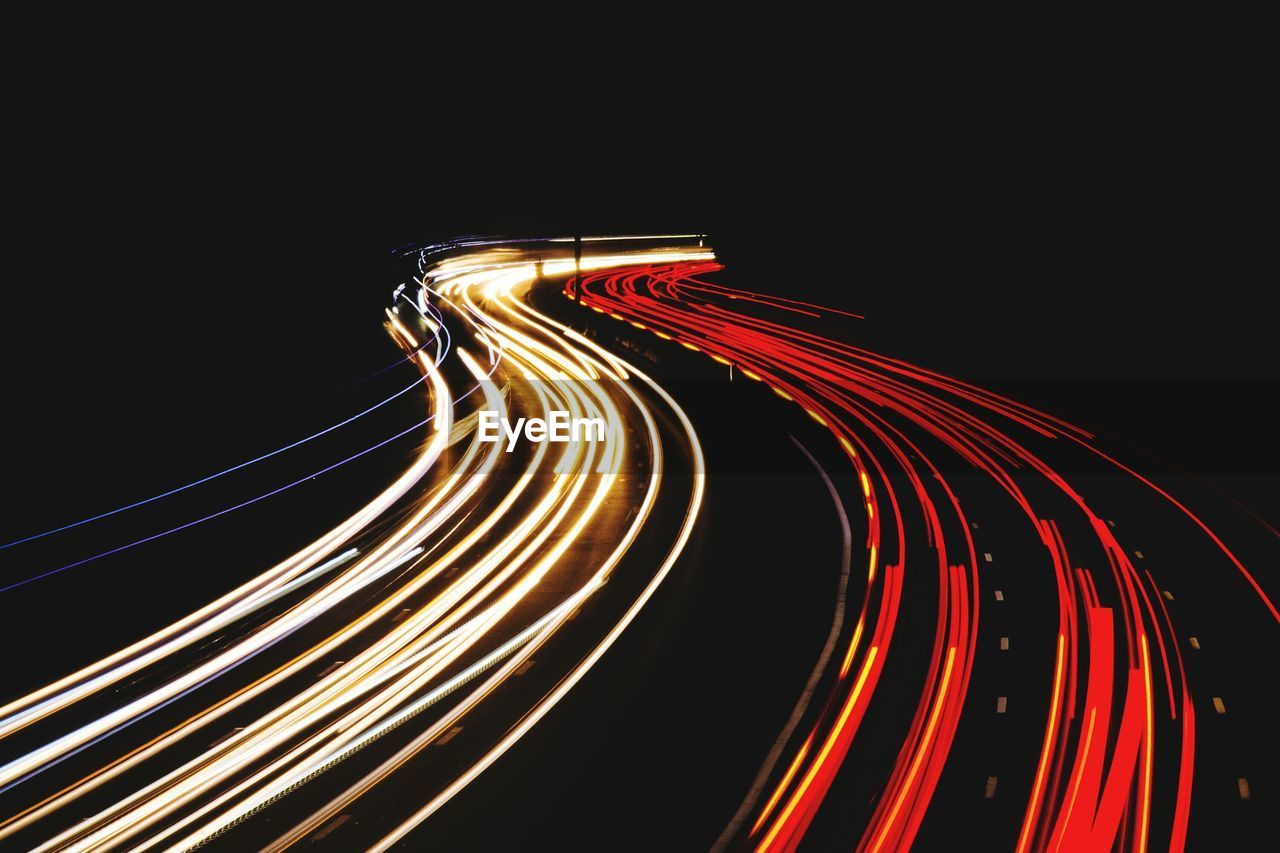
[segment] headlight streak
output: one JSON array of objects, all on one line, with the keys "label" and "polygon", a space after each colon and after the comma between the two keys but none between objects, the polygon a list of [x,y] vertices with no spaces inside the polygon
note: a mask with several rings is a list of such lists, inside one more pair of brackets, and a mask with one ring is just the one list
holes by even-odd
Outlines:
[{"label": "headlight streak", "polygon": [[[313,661],[332,646],[332,642],[313,648],[306,654],[212,707],[203,714],[189,719],[183,724],[77,783],[75,787],[82,793],[106,781],[177,740],[180,733],[187,734],[215,720],[258,694],[269,685],[273,678],[291,674]],[[0,839],[52,810],[55,799],[70,790],[69,788],[0,824]],[[387,603],[376,615],[383,615],[404,597],[398,596]],[[454,443],[457,436],[451,436],[450,443]],[[208,633],[207,627],[201,634]]]},{"label": "headlight streak", "polygon": [[[1144,850],[1152,833],[1152,766],[1156,753],[1151,636],[1159,649],[1170,718],[1181,716],[1181,741],[1168,744],[1178,766],[1176,794],[1161,830],[1175,851],[1185,846],[1194,762],[1194,710],[1172,622],[1152,576],[1139,574],[1110,529],[1066,479],[1008,430],[1024,429],[1034,438],[1066,438],[1155,491],[1202,530],[1245,579],[1274,618],[1280,619],[1273,604],[1241,562],[1207,526],[1168,493],[1095,447],[1089,434],[1058,419],[963,382],[765,318],[769,309],[809,315],[833,313],[815,306],[704,283],[699,276],[719,269],[714,263],[655,264],[576,277],[564,292],[598,314],[609,315],[765,383],[784,401],[794,402],[836,437],[852,463],[866,501],[871,554],[867,595],[836,684],[846,686],[865,628],[875,631],[852,689],[838,686],[833,701],[844,695],[838,716],[825,715],[806,733],[748,835],[760,850],[795,849],[812,818],[875,689],[877,671],[885,658],[897,600],[893,575],[911,564],[899,522],[896,542],[880,543],[881,516],[902,517],[888,474],[876,459],[881,447],[912,487],[938,557],[940,606],[933,656],[913,723],[860,845],[868,849],[909,847],[941,771],[964,703],[977,629],[977,571],[969,525],[952,490],[925,452],[889,421],[892,417],[921,431],[989,477],[1006,492],[1043,542],[1057,584],[1059,625],[1044,738],[1017,848],[1108,849],[1118,844]],[[1037,476],[1066,498],[1094,537],[1110,568],[1115,606],[1103,606],[1092,573],[1073,565],[1055,521],[1041,517],[1013,477],[1018,467]],[[869,610],[878,561],[887,566],[882,607]],[[958,528],[966,566],[947,563],[945,543]],[[1127,679],[1116,697],[1110,676],[1115,655]],[[1121,643],[1112,642],[1113,612],[1126,633]],[[940,525],[939,507],[949,506],[957,524]],[[1107,711],[1117,697],[1122,708],[1117,729]],[[1077,708],[1077,684],[1086,684],[1083,713]],[[941,504],[924,489],[931,481],[943,494]],[[1087,659],[1077,651],[1082,639],[1091,645]]]},{"label": "headlight streak", "polygon": [[[279,564],[267,573],[189,617],[99,662],[0,709],[0,738],[5,736],[54,710],[119,680],[173,651],[176,645],[188,644],[233,621],[240,612],[233,604],[275,588],[313,567],[323,555],[358,532],[377,515],[398,499],[432,466],[444,447],[447,434],[438,431],[439,424],[448,422],[447,412],[437,423],[437,436],[426,447],[414,464],[388,489],[321,539]],[[29,767],[39,761],[20,760],[0,767],[0,790],[12,783],[18,768]],[[429,368],[438,401],[448,403],[448,392],[435,370]],[[85,680],[110,668],[110,677]],[[58,694],[57,703],[41,701],[52,694]],[[32,713],[29,708],[39,702],[40,713]],[[352,570],[343,574],[343,583],[353,574]],[[193,624],[201,626],[188,631]]]},{"label": "headlight streak", "polygon": [[[363,619],[350,627],[340,635],[330,639],[323,647],[313,650],[301,660],[297,660],[282,673],[276,673],[277,677],[295,672],[300,666],[313,660],[320,654],[326,652],[336,645],[338,641],[352,636],[360,630],[366,627],[379,617],[384,615],[408,593],[419,587],[429,579],[430,574],[423,576],[414,584],[402,591],[400,595],[386,601]],[[399,534],[386,543],[377,551],[370,555],[370,559],[381,556],[381,552],[388,550],[397,540],[411,533],[423,533],[427,528],[412,530],[414,526],[433,509],[441,496],[450,496],[452,502],[448,507],[450,511],[478,487],[484,477],[480,476],[472,479],[469,484],[471,488],[462,490],[453,495],[448,488],[442,490],[413,518],[406,524],[402,526]],[[224,750],[244,741],[253,734],[253,730],[247,729],[238,736],[219,746]],[[261,692],[268,684],[260,683],[255,686],[255,692]],[[314,691],[310,691],[301,698],[307,698]],[[334,678],[345,673],[339,672],[334,674]],[[425,524],[429,525],[432,523],[429,519]],[[406,626],[402,625],[400,631],[404,630]],[[119,805],[129,805],[128,801]],[[494,464],[491,458],[490,467]],[[345,685],[339,684],[339,689]],[[444,434],[437,431],[437,435]],[[331,678],[329,682],[335,680]]]},{"label": "headlight streak", "polygon": [[[694,488],[684,522],[677,538],[666,558],[642,593],[605,637],[552,692],[530,711],[504,739],[449,787],[370,849],[374,851],[384,850],[405,836],[508,750],[572,688],[617,639],[651,597],[673,567],[691,533],[705,491],[705,468],[701,448],[691,424],[682,409],[658,384],[632,366],[631,372],[640,378],[665,401],[678,418],[690,442],[694,457]],[[655,485],[661,476],[661,456],[656,456],[653,478]],[[622,389],[638,404],[638,397],[623,384]],[[646,410],[645,420],[653,436],[654,425]]]},{"label": "headlight streak", "polygon": [[[437,808],[500,755],[530,726],[548,710],[607,648],[644,603],[673,563],[690,531],[695,512],[690,512],[680,539],[641,600],[637,601],[624,619],[595,651],[553,695],[536,708],[502,744],[443,793],[398,828],[381,846],[401,837]],[[661,459],[656,428],[647,412],[642,408],[655,454],[655,470],[642,508],[624,539],[602,566],[589,585],[580,589],[577,595],[559,608],[565,617],[578,605],[580,598],[588,594],[601,583],[632,541],[648,513],[655,497],[657,484],[661,476]],[[304,832],[317,826],[349,801],[350,797],[367,790],[383,778],[389,772],[426,745],[452,722],[452,716],[440,722],[403,751],[355,786],[345,795],[329,805],[303,827]],[[495,320],[495,325],[510,338],[519,341],[518,346],[538,346],[544,355],[549,355],[551,351],[511,328]],[[504,670],[508,672],[532,651],[530,647],[520,659],[511,661]],[[639,406],[639,399],[628,389],[622,386],[632,401]],[[605,491],[601,489],[594,500],[597,506]],[[299,837],[295,834],[282,840],[283,845]],[[554,553],[547,558],[548,565],[559,557]],[[585,523],[585,516],[577,524],[578,531]],[[606,470],[617,470],[611,463]],[[568,537],[561,542],[567,547]],[[489,682],[481,690],[487,692]],[[512,283],[519,283],[522,279],[516,278]]]},{"label": "headlight streak", "polygon": [[[604,585],[644,526],[663,486],[662,437],[645,398],[627,385],[637,381],[678,420],[696,461],[687,513],[667,555],[615,625],[513,729],[396,831],[404,834],[486,768],[552,707],[605,652],[669,573],[691,532],[703,492],[701,451],[687,418],[652,379],[522,303],[515,292],[537,275],[537,263],[503,254],[501,262],[456,257],[424,268],[416,302],[397,289],[440,347],[434,363],[425,357],[404,311],[388,312],[388,327],[426,373],[435,410],[428,441],[411,467],[374,501],[316,542],[247,584],[147,639],[0,709],[0,739],[103,692],[104,688],[146,672],[235,622],[294,603],[206,660],[152,685],[142,695],[0,767],[0,783],[12,787],[93,744],[97,755],[122,731],[180,697],[201,697],[206,707],[1,823],[0,841],[42,824],[88,793],[146,772],[153,780],[100,811],[62,829],[36,849],[198,847],[374,742],[487,672],[480,685],[449,705],[400,755],[365,777],[357,794],[375,785],[491,693]],[[456,345],[449,349],[476,381],[488,409],[505,413],[509,404],[602,418],[609,426],[605,443],[577,442],[555,455],[543,443],[523,456],[513,484],[483,516],[474,513],[503,460],[496,445],[483,454],[475,441],[408,516],[367,544],[320,562],[407,498],[448,446],[466,439],[475,414],[453,421],[456,404],[439,370],[452,339],[436,300],[480,336],[487,366]],[[530,592],[565,563],[567,552],[596,521],[623,464],[628,419],[638,419],[648,444],[648,475],[630,487],[639,503],[587,579],[531,620]],[[226,676],[307,624],[338,622],[330,635],[248,683],[231,684]],[[173,769],[161,769],[168,751],[237,708],[253,715],[237,730]],[[591,258],[592,267],[605,268],[623,261],[713,257],[708,250],[662,250]],[[296,681],[337,653],[344,657],[298,691]],[[495,370],[522,390],[511,398],[494,383]],[[367,598],[377,585],[377,594],[351,615],[352,602]]]},{"label": "headlight streak", "polygon": [[[277,842],[273,849],[287,846],[319,826],[353,799],[373,787],[388,774],[427,745],[451,725],[456,716],[450,715],[437,723],[377,769],[318,812],[313,817]],[[651,476],[645,498],[635,519],[619,544],[601,566],[591,581],[556,609],[561,617],[547,626],[547,633],[555,629],[563,618],[573,612],[585,597],[596,590],[633,541],[655,501],[660,477],[661,453],[655,424],[646,409],[640,408],[655,455],[655,473]],[[498,756],[491,752],[483,762],[483,767],[477,765],[471,773],[430,804],[409,823],[399,829],[401,836],[437,808]],[[460,714],[485,695],[535,650],[536,643],[531,642],[519,657],[512,660],[476,691]],[[663,577],[682,547],[696,515],[694,504],[686,520],[684,531],[660,572]],[[512,335],[527,345],[542,346],[508,326],[502,325],[503,332]],[[511,313],[530,313],[518,302],[511,300],[500,307]],[[625,386],[621,387],[634,404],[640,405],[639,398]],[[570,336],[572,331],[546,318],[541,318]],[[578,357],[583,369],[594,372],[588,362]],[[657,577],[644,598],[646,599],[662,577]],[[538,716],[544,714],[551,704],[544,704]],[[505,749],[516,739],[511,737],[501,749]],[[637,611],[643,602],[637,602],[632,612]],[[617,470],[611,464],[606,470]],[[518,284],[522,280],[516,279],[512,284]]]}]

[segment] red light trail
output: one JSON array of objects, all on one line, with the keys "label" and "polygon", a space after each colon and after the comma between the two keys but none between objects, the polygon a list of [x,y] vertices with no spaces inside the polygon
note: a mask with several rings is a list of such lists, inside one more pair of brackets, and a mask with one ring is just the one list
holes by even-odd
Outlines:
[{"label": "red light trail", "polygon": [[[949,843],[1024,851],[1185,849],[1222,812],[1200,806],[1222,744],[1198,701],[1222,715],[1249,698],[1199,683],[1222,621],[1187,634],[1197,609],[1183,606],[1187,578],[1245,601],[1238,618],[1274,631],[1280,614],[1257,575],[1187,503],[1110,454],[1089,431],[1000,394],[849,342],[866,318],[809,302],[737,289],[713,280],[722,268],[700,235],[604,238],[504,240],[476,238],[417,250],[417,274],[394,292],[385,327],[419,377],[392,396],[279,449],[178,487],[3,545],[18,547],[134,511],[306,444],[406,395],[417,423],[316,471],[322,474],[404,437],[416,441],[391,481],[296,550],[199,608],[0,704],[0,843],[35,849],[192,849],[212,843],[282,850],[307,840],[384,850],[466,816],[499,814],[475,780],[506,774],[490,790],[579,781],[522,740],[547,716],[559,715],[555,756],[596,749],[592,736],[635,708],[607,688],[634,678],[624,662],[653,653],[629,638],[668,618],[695,622],[690,575],[729,553],[724,584],[703,596],[698,643],[713,635],[750,667],[747,677],[708,678],[724,658],[694,659],[689,680],[656,682],[654,712],[621,732],[647,746],[698,719],[720,730],[719,706],[698,717],[699,696],[745,684],[728,714],[780,684],[760,676],[760,658],[783,646],[763,631],[805,622],[809,611],[785,608],[799,562],[821,566],[826,540],[801,542],[810,503],[784,508],[788,487],[753,477],[755,492],[726,499],[701,418],[716,421],[721,408],[664,386],[684,368],[729,379],[734,397],[779,417],[822,479],[840,523],[840,568],[833,618],[780,727],[765,701],[747,737],[727,739],[756,774],[712,850],[907,849]],[[74,578],[73,569],[273,497],[304,478],[74,563],[29,576],[7,589]],[[517,806],[531,812],[550,802],[578,839],[597,821],[589,796],[533,792]],[[1109,516],[1116,497],[1157,507],[1157,542],[1138,543]],[[967,836],[964,793],[1002,808],[995,845]],[[763,529],[735,550],[714,526],[746,507]],[[650,759],[655,777],[636,781],[675,801],[669,761]],[[1265,797],[1267,787],[1231,774],[1240,802]],[[725,624],[762,632],[752,655]],[[758,586],[736,570],[744,562],[770,571]],[[1200,546],[1179,568],[1160,553]],[[1260,753],[1270,732],[1242,728]],[[625,350],[660,366],[650,376]]]},{"label": "red light trail", "polygon": [[[1185,847],[1195,755],[1194,707],[1173,622],[1150,572],[1139,572],[1107,523],[1068,478],[1031,448],[1034,440],[1070,441],[1154,491],[1201,529],[1234,566],[1277,622],[1276,607],[1247,568],[1205,523],[1161,488],[1095,447],[1091,434],[1057,418],[965,382],[810,331],[804,321],[846,312],[726,287],[705,279],[722,268],[710,261],[646,265],[585,274],[565,287],[587,307],[708,357],[770,388],[782,401],[793,402],[837,440],[862,487],[868,526],[866,592],[827,706],[807,730],[796,732],[791,752],[743,839],[759,851],[796,849],[851,753],[893,649],[906,573],[936,572],[938,608],[930,658],[911,722],[858,846],[863,850],[904,849],[912,844],[942,774],[964,710],[974,664],[982,589],[971,521],[932,454],[936,445],[985,475],[1014,503],[1042,544],[1057,584],[1057,650],[1047,649],[1052,675],[1044,686],[1048,710],[1016,849],[1145,849],[1153,836],[1153,768],[1158,755],[1176,769],[1176,792],[1159,833],[1175,851]],[[1106,586],[1069,551],[1056,517],[1065,512],[1084,522],[1105,559]],[[1157,744],[1155,715],[1179,721],[1178,736]],[[1038,497],[1046,484],[1065,502],[1048,505]],[[932,438],[929,449],[907,434]]]}]

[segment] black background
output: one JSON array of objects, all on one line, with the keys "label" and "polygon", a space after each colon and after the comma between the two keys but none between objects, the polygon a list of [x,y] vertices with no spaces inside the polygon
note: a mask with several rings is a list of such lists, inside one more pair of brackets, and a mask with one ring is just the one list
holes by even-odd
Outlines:
[{"label": "black background", "polygon": [[[1280,374],[1268,305],[1276,276],[1267,253],[1269,200],[1255,110],[1216,91],[1109,84],[1069,97],[1034,86],[997,96],[928,83],[881,112],[862,97],[879,79],[819,93],[800,86],[730,122],[723,87],[690,99],[631,92],[616,96],[623,108],[595,117],[569,110],[578,99],[482,98],[486,121],[451,112],[467,95],[339,116],[322,97],[299,104],[291,91],[254,107],[175,95],[141,106],[108,89],[75,106],[43,103],[22,121],[5,175],[0,354],[5,386],[4,542],[143,497],[295,439],[377,398],[361,380],[397,357],[380,324],[395,279],[392,249],[462,234],[706,232],[736,285],[832,304],[867,315],[862,344],[1012,393],[1051,412],[1137,444],[1130,460],[1143,470],[1184,467],[1222,488],[1274,525],[1279,520],[1272,415]],[[294,526],[272,515],[231,529],[244,538],[187,565],[136,552],[142,569],[123,567],[123,580],[164,578],[143,588],[112,585],[113,562],[74,570],[0,606],[11,661],[6,696],[141,633],[142,619],[163,624],[265,565],[291,548],[282,527],[301,544],[328,524],[301,502]],[[53,649],[66,618],[95,642],[66,653]],[[6,580],[47,568],[16,554],[2,564]],[[315,499],[336,512],[361,500],[332,489]],[[242,553],[254,555],[216,576],[220,561]]]}]

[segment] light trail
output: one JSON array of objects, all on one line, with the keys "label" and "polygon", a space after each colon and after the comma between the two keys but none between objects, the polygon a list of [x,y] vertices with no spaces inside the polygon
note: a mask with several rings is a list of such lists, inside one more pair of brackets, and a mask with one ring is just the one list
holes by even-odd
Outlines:
[{"label": "light trail", "polygon": [[[1277,611],[1255,578],[1207,525],[1166,492],[1096,448],[1092,435],[1059,419],[964,382],[827,337],[790,317],[817,318],[846,313],[706,282],[720,267],[711,261],[653,264],[579,275],[564,291],[587,309],[730,368],[759,383],[832,435],[850,460],[854,481],[867,502],[869,568],[865,597],[826,709],[795,737],[794,756],[746,836],[761,850],[796,848],[842,763],[868,704],[875,702],[879,669],[889,661],[903,574],[937,567],[938,609],[930,663],[909,730],[863,833],[860,849],[909,848],[923,819],[956,735],[975,658],[980,596],[972,529],[956,491],[934,459],[952,455],[987,477],[1003,491],[1040,540],[1057,585],[1058,630],[1045,704],[1048,720],[1017,842],[1017,850],[1049,846],[1146,849],[1151,828],[1156,729],[1152,722],[1152,637],[1158,650],[1170,717],[1176,721],[1182,692],[1182,734],[1165,747],[1178,768],[1172,822],[1165,828],[1174,850],[1185,844],[1194,761],[1192,708],[1173,625],[1154,580],[1137,572],[1111,528],[1069,481],[1032,448],[1035,442],[1063,438],[1153,490],[1201,529],[1240,573],[1273,617]],[[1059,524],[1087,529],[1110,571],[1110,585],[1102,592],[1093,573],[1073,566]],[[1071,512],[1061,521],[1045,517],[1022,487],[1030,475],[1065,499]],[[910,553],[901,518],[909,508],[926,534]],[[866,635],[880,660],[870,669],[865,658],[852,688],[848,684]],[[1117,695],[1112,693],[1113,655],[1116,668],[1131,675]],[[1109,707],[1118,698],[1122,707],[1118,734],[1111,734]],[[1087,685],[1088,730],[1080,721],[1078,690]],[[1112,613],[1124,631],[1124,642],[1111,643]],[[899,493],[916,498],[913,506],[899,500]]]},{"label": "light trail", "polygon": [[[1067,475],[1063,447],[1094,457],[1169,503],[1210,539],[1272,616],[1277,612],[1254,575],[1204,522],[1158,486],[1104,453],[1085,430],[989,391],[814,331],[816,320],[862,320],[812,303],[744,291],[706,280],[721,269],[700,234],[591,239],[579,264],[565,239],[461,239],[411,251],[418,277],[395,290],[385,326],[423,376],[396,396],[422,387],[430,412],[405,431],[421,441],[404,471],[374,499],[306,547],[191,615],[0,709],[0,792],[19,809],[0,822],[0,843],[40,850],[195,848],[213,841],[244,842],[249,826],[276,851],[332,831],[360,801],[412,775],[415,794],[375,827],[371,849],[382,850],[428,830],[430,818],[507,753],[599,664],[674,570],[694,529],[705,492],[705,461],[692,421],[653,377],[613,351],[598,329],[615,329],[620,343],[657,340],[664,356],[747,378],[742,392],[832,439],[831,495],[865,513],[866,583],[844,598],[806,687],[721,841],[762,851],[795,850],[831,815],[856,817],[837,796],[859,772],[877,783],[855,829],[859,850],[906,849],[916,843],[958,738],[980,645],[980,600],[1001,548],[975,544],[971,479],[991,485],[1038,550],[1021,572],[1043,572],[1045,643],[1019,638],[1014,650],[1037,656],[1042,675],[1008,706],[1045,714],[1020,768],[1001,772],[1001,796],[1021,797],[1009,838],[1015,850],[1185,847],[1195,775],[1195,708],[1167,595],[1151,571],[1137,571],[1111,524]],[[475,434],[480,410],[527,419],[561,412],[606,423],[603,442],[485,444]],[[874,771],[856,759],[889,716],[898,735]],[[582,304],[551,311],[533,296],[539,278],[565,278],[564,295]],[[841,512],[847,579],[851,521]]]},{"label": "light trail", "polygon": [[[470,769],[450,780],[396,831],[403,835],[500,757],[600,660],[674,568],[696,521],[703,491],[701,451],[687,417],[654,380],[523,302],[538,271],[564,262],[503,246],[468,251],[423,265],[419,304],[397,291],[415,310],[386,314],[393,336],[417,361],[434,410],[412,429],[427,429],[415,461],[385,492],[304,550],[175,624],[0,709],[0,741],[30,727],[40,737],[59,728],[64,711],[91,703],[107,706],[97,716],[0,765],[0,786],[17,793],[73,755],[95,756],[77,775],[0,824],[0,841],[46,831],[34,849],[193,847],[221,835],[357,753],[375,748],[413,719],[421,732],[341,798],[343,803],[374,787],[492,694],[506,695],[505,680],[536,650],[552,642],[583,647],[550,691],[533,705],[506,710],[517,725],[489,745],[481,741]],[[534,416],[559,411],[606,422],[606,440],[538,445],[511,455],[475,439],[476,408],[462,411],[446,376],[460,372],[480,393],[485,410]],[[660,497],[688,501],[664,559],[649,563],[631,551]],[[603,269],[623,263],[712,257],[709,249],[630,249],[610,246],[607,254],[584,257],[583,267]],[[568,617],[583,606],[617,611],[604,634],[594,639],[564,630]],[[191,740],[233,712],[241,723],[233,733],[192,754]],[[692,476],[664,474],[664,446],[673,442],[694,459]],[[117,791],[112,804],[68,820],[73,805],[90,792]],[[186,720],[153,734],[147,720],[180,700]],[[243,625],[206,660],[190,657],[200,644],[236,625]],[[409,321],[413,315],[439,344],[438,359],[427,358]],[[586,533],[613,542],[609,553],[583,559]],[[593,603],[608,581],[611,590],[637,589],[626,602]],[[106,689],[139,677],[142,690],[116,701]],[[674,437],[658,426],[655,405],[681,425]],[[447,341],[481,340],[481,358]],[[303,836],[319,824],[310,818],[299,825]],[[278,658],[264,671],[257,659]]]}]

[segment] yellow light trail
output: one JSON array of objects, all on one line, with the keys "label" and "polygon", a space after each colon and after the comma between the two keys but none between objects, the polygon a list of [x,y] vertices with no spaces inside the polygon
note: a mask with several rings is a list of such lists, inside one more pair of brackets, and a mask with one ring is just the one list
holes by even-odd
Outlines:
[{"label": "yellow light trail", "polygon": [[[421,284],[485,346],[489,368],[458,346],[450,353],[473,379],[487,409],[504,414],[514,406],[532,415],[558,410],[607,423],[605,442],[572,442],[557,454],[541,443],[512,463],[495,444],[486,448],[475,438],[476,413],[462,414],[438,364],[446,354],[437,334],[435,355],[416,351],[436,420],[407,470],[370,503],[298,553],[190,616],[102,660],[0,708],[0,739],[146,672],[273,603],[285,601],[285,609],[222,647],[208,659],[148,685],[141,695],[0,767],[0,783],[16,782],[190,692],[207,697],[202,709],[0,824],[0,840],[54,817],[87,793],[141,773],[142,784],[94,814],[80,814],[36,849],[189,847],[209,840],[453,693],[463,693],[403,750],[330,802],[345,804],[374,786],[489,696],[605,584],[646,523],[663,487],[663,436],[650,409],[652,398],[671,413],[694,460],[688,507],[668,553],[623,614],[535,706],[516,710],[519,722],[392,833],[400,838],[495,761],[562,698],[605,653],[672,569],[691,533],[705,489],[702,453],[691,424],[672,398],[645,374],[527,304],[522,297],[539,273],[538,259],[511,250],[475,252],[448,259],[427,270]],[[310,625],[328,622],[320,637],[262,676],[236,675],[255,655]],[[234,733],[175,765],[164,761],[178,746],[239,708],[252,713]],[[715,257],[702,247],[583,257],[582,269]],[[576,566],[567,556],[587,532],[604,523],[613,549],[592,565]],[[621,490],[619,478],[636,425],[645,439],[647,476]],[[553,571],[575,584],[546,606],[530,596]],[[417,351],[418,340],[403,311],[387,312],[388,325],[402,345]],[[619,516],[601,516],[608,495],[639,501],[617,531]],[[320,825],[330,812],[323,807],[280,839],[285,846]],[[484,496],[500,469],[520,465],[495,504]],[[308,680],[306,672],[339,655],[343,660]],[[540,260],[543,276],[573,261]],[[354,614],[339,615],[339,607],[367,599]],[[456,460],[443,454],[457,443],[465,448]],[[423,315],[423,325],[436,332],[437,323]],[[399,519],[373,532],[375,521]],[[388,516],[406,501],[409,511]]]},{"label": "yellow light trail", "polygon": [[857,703],[878,652],[878,646],[869,646],[868,653],[852,691],[847,698],[840,715],[825,740],[822,748],[780,815],[774,822],[769,832],[756,848],[757,853],[770,849],[771,844],[799,803],[833,748]]}]

